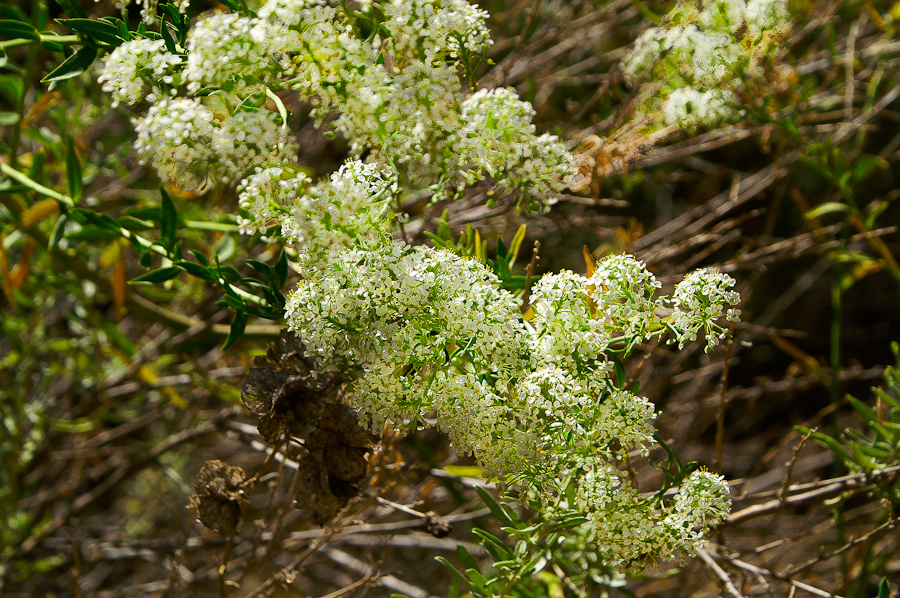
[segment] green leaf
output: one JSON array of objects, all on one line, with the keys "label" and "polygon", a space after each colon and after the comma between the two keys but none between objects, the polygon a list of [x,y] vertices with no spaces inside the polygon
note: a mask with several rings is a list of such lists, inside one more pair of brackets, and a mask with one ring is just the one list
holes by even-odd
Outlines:
[{"label": "green leaf", "polygon": [[196,250],[188,250],[198,261],[198,262],[204,266],[209,266],[210,262],[209,261],[204,254]]},{"label": "green leaf", "polygon": [[498,501],[484,488],[480,486],[476,486],[475,488],[482,500],[500,522],[502,526],[514,528],[519,528],[503,509]]},{"label": "green leaf", "polygon": [[457,544],[457,553],[462,563],[465,568],[478,568],[478,563],[465,546],[461,544]]},{"label": "green leaf", "polygon": [[16,124],[20,120],[20,116],[18,113],[9,111],[0,112],[0,126],[12,126]]},{"label": "green leaf", "polygon": [[173,37],[169,27],[164,16],[160,26],[160,31],[165,44],[168,51],[173,54],[177,54],[176,41]]},{"label": "green leaf", "polygon": [[131,34],[126,23],[120,19],[111,16],[101,17],[101,20],[107,21],[115,26],[118,32],[118,36],[124,41],[130,41],[132,38]]},{"label": "green leaf", "polygon": [[501,540],[484,530],[477,528],[473,528],[472,533],[478,536],[482,539],[482,546],[491,554],[492,558],[496,561],[513,559],[515,555],[509,549]]},{"label": "green leaf", "polygon": [[143,220],[154,222],[159,222],[160,216],[160,207],[156,204],[149,205],[143,205],[124,209],[122,213]]},{"label": "green leaf", "polygon": [[129,39],[123,39],[117,26],[106,20],[96,20],[84,18],[74,18],[70,19],[58,19],[57,22],[72,29],[90,39],[116,47]]},{"label": "green leaf", "polygon": [[79,75],[89,68],[93,63],[97,55],[97,49],[90,46],[84,46],[68,57],[57,67],[42,79],[41,82],[48,83],[65,80]]},{"label": "green leaf", "polygon": [[248,317],[245,311],[237,311],[232,322],[228,335],[221,350],[225,350],[232,346],[243,334],[247,323]]},{"label": "green leaf", "polygon": [[882,577],[880,584],[877,598],[890,598],[891,595],[889,585],[886,577]]},{"label": "green leaf", "polygon": [[868,424],[878,420],[876,413],[864,403],[854,397],[848,395],[847,400],[864,419]]},{"label": "green leaf", "polygon": [[16,20],[6,19],[0,19],[0,37],[12,39],[27,39],[35,41],[40,41],[40,35],[37,29],[29,23]]},{"label": "green leaf", "polygon": [[278,283],[278,290],[283,289],[286,283],[288,274],[288,264],[286,251],[282,248],[281,252],[274,268],[274,270]]},{"label": "green leaf", "polygon": [[78,0],[54,0],[65,12],[69,17],[78,18],[83,18],[87,17],[87,13]]},{"label": "green leaf", "polygon": [[114,231],[104,227],[94,226],[83,226],[80,230],[74,231],[65,235],[65,239],[76,242],[84,241],[91,242],[107,242],[118,238],[122,235],[118,231]]},{"label": "green leaf", "polygon": [[169,266],[157,269],[147,273],[129,281],[129,284],[154,284],[164,282],[172,279],[178,276],[183,270],[183,268],[176,266]]},{"label": "green leaf", "polygon": [[195,263],[183,260],[179,260],[176,264],[177,266],[181,267],[191,275],[197,278],[211,282],[216,282],[218,278],[213,270],[205,266]]},{"label": "green leaf", "polygon": [[[506,258],[508,254],[507,249],[501,237],[498,236],[497,241],[497,252],[498,260]],[[505,264],[505,259],[504,262]]]},{"label": "green leaf", "polygon": [[30,19],[26,13],[16,6],[10,5],[0,5],[0,19],[18,21],[30,24]]},{"label": "green leaf", "polygon": [[807,220],[819,217],[826,214],[839,212],[844,213],[850,212],[851,208],[846,204],[839,202],[826,202],[806,212],[804,216]]},{"label": "green leaf", "polygon": [[445,567],[458,582],[471,592],[475,592],[476,588],[472,584],[466,576],[461,573],[450,563],[443,557],[439,556],[434,559]]},{"label": "green leaf", "polygon": [[888,169],[890,165],[886,160],[876,155],[868,154],[863,154],[854,161],[851,168],[853,183],[858,183],[863,180],[877,168],[883,170]]},{"label": "green leaf", "polygon": [[66,224],[68,220],[68,216],[63,212],[57,220],[50,235],[48,243],[48,249],[52,250],[58,246],[65,232]]},{"label": "green leaf", "polygon": [[514,265],[519,253],[526,234],[526,225],[522,224],[517,231],[512,240],[510,246],[509,253],[511,257],[509,261],[510,266]]},{"label": "green leaf", "polygon": [[137,231],[139,232],[149,230],[154,228],[153,223],[145,220],[139,219],[129,215],[125,215],[120,217],[117,221],[121,226],[124,229],[131,231]]},{"label": "green leaf", "polygon": [[170,249],[173,245],[177,228],[178,214],[171,198],[164,188],[160,187],[161,200],[160,207],[160,240],[163,247]]},{"label": "green leaf", "polygon": [[66,170],[70,197],[77,203],[81,196],[83,188],[82,170],[71,136],[65,135],[66,155]]}]

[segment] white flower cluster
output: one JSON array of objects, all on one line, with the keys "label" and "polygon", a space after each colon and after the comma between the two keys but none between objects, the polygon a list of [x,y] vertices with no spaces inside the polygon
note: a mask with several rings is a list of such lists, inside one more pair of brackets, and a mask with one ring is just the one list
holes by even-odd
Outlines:
[{"label": "white flower cluster", "polygon": [[120,103],[134,104],[140,101],[155,102],[169,96],[174,96],[180,79],[177,69],[182,62],[180,54],[183,50],[176,46],[179,54],[169,53],[163,40],[151,40],[142,38],[123,43],[109,54],[102,66],[98,78],[102,90],[112,95],[112,105],[116,108]]},{"label": "white flower cluster", "polygon": [[320,182],[298,197],[282,220],[282,233],[289,243],[296,244],[298,251],[298,272],[307,277],[343,259],[349,250],[376,250],[390,242],[391,207],[396,191],[396,184],[392,175],[379,169],[374,165],[350,160],[326,181]]},{"label": "white flower cluster", "polygon": [[199,19],[190,31],[186,43],[188,54],[185,76],[188,82],[188,92],[195,93],[203,87],[223,87],[236,79],[235,93],[242,94],[246,92],[243,76],[255,77],[267,62],[265,47],[262,43],[265,39],[266,32],[259,26],[259,19],[243,17],[237,14],[219,13]]},{"label": "white flower cluster", "polygon": [[257,168],[255,173],[242,181],[238,187],[240,208],[249,213],[250,218],[237,216],[241,234],[251,235],[257,232],[264,232],[273,226],[280,225],[305,188],[313,182],[304,173],[293,170],[289,165],[275,165],[265,168]]},{"label": "white flower cluster", "polygon": [[337,262],[350,250],[371,250],[379,248],[390,242],[391,204],[396,192],[395,180],[389,173],[379,170],[375,165],[350,160],[327,180],[313,186],[311,179],[294,168],[278,165],[258,170],[239,185],[239,204],[251,218],[237,217],[242,234],[264,232],[277,225],[286,241],[298,247],[298,271],[305,276],[311,276]]},{"label": "white flower cluster", "polygon": [[[487,13],[463,0],[390,0],[361,3],[361,13],[325,0],[267,0],[254,15],[217,13],[200,16],[187,34],[185,57],[167,55],[161,41],[136,43],[112,54],[100,80],[117,101],[134,102],[144,97],[152,103],[170,99],[171,90],[180,85],[216,117],[211,130],[219,133],[218,143],[207,152],[199,151],[206,139],[184,140],[192,147],[182,150],[165,143],[142,143],[141,158],[162,168],[161,177],[182,187],[188,183],[171,164],[171,153],[190,153],[195,170],[205,158],[219,177],[233,182],[280,161],[285,168],[291,168],[284,134],[264,115],[263,98],[282,91],[297,91],[313,104],[312,115],[322,127],[330,116],[329,126],[347,138],[354,156],[395,172],[401,194],[430,189],[436,196],[458,194],[466,187],[488,177],[530,208],[550,205],[574,170],[572,156],[554,135],[537,136],[532,121],[534,110],[508,90],[480,91],[468,99],[459,77],[491,43],[486,23]],[[246,123],[254,128],[252,142],[225,133]],[[146,93],[147,81],[159,76],[167,93]],[[141,126],[145,131],[162,131],[148,114]],[[249,104],[261,109],[256,116],[245,115],[230,123]]]},{"label": "white flower cluster", "polygon": [[558,192],[564,187],[569,177],[575,174],[575,169],[565,149],[556,136],[545,134],[537,138],[532,120],[535,113],[531,105],[518,99],[514,91],[507,89],[479,90],[463,102],[461,108],[463,126],[459,129],[451,146],[457,161],[453,170],[464,178],[466,184],[471,184],[487,173],[501,186],[528,193],[542,188]]},{"label": "white flower cluster", "polygon": [[391,34],[392,44],[398,55],[406,59],[417,59],[427,64],[441,62],[444,56],[459,60],[463,51],[471,55],[483,53],[493,43],[485,23],[488,13],[462,0],[388,0],[384,5],[385,25]]},{"label": "white flower cluster", "polygon": [[174,98],[162,100],[152,106],[144,117],[134,120],[137,137],[135,148],[143,164],[149,162],[157,171],[161,178],[183,189],[192,189],[200,186],[208,176],[229,183],[235,181],[248,169],[274,161],[282,162],[296,150],[295,145],[288,136],[287,130],[275,123],[269,111],[240,111],[220,121],[197,99]]},{"label": "white flower cluster", "polygon": [[652,74],[651,80],[660,86],[661,98],[651,103],[655,118],[662,118],[664,124],[693,129],[732,118],[739,113],[739,103],[735,91],[744,81],[762,76],[761,60],[777,48],[779,37],[789,25],[785,0],[716,0],[710,3],[687,2],[678,5],[669,16],[668,25],[649,29],[638,38],[633,49],[622,61],[626,78],[633,81],[643,75]]},{"label": "white flower cluster", "polygon": [[[534,316],[526,322],[513,295],[499,288],[498,280],[482,263],[442,250],[388,243],[376,249],[348,251],[301,282],[288,299],[286,313],[289,328],[330,365],[350,376],[353,402],[373,431],[378,432],[386,425],[398,428],[419,425],[431,412],[459,450],[473,454],[487,474],[519,488],[549,507],[563,495],[559,480],[574,480],[578,508],[590,518],[609,565],[629,565],[674,550],[691,550],[705,524],[720,519],[727,509],[679,511],[676,505],[717,504],[715,497],[727,492],[719,478],[706,478],[706,485],[690,482],[694,495],[667,504],[644,500],[617,466],[632,449],[647,455],[655,437],[651,422],[657,415],[651,402],[621,388],[611,376],[610,343],[632,343],[662,333],[669,321],[653,314],[669,300],[653,296],[660,283],[632,256],[614,256],[600,262],[590,278],[568,272],[542,277],[531,295]],[[707,292],[690,304],[703,313],[691,313],[692,321],[710,321],[723,290],[703,274]],[[684,293],[697,283],[694,275],[678,288]],[[676,305],[690,309],[680,293]]]},{"label": "white flower cluster", "polygon": [[739,294],[731,289],[735,283],[733,278],[714,269],[701,269],[689,274],[676,288],[672,301],[676,309],[670,325],[677,333],[676,340],[681,348],[685,342],[696,340],[698,331],[703,329],[706,334],[707,344],[707,351],[711,351],[728,332],[716,322],[724,316],[729,321],[738,321],[742,310],[725,307],[738,305],[740,298]]}]

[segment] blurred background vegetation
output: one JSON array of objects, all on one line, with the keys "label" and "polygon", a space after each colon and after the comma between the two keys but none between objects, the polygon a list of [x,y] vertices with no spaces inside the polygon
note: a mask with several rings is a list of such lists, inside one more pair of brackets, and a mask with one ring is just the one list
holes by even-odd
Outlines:
[{"label": "blurred background vegetation", "polygon": [[[585,270],[584,246],[595,257],[624,250],[645,261],[668,288],[691,268],[715,266],[737,278],[745,321],[734,328],[734,341],[704,355],[701,342],[677,352],[651,343],[642,348],[628,373],[663,412],[659,432],[685,461],[696,460],[732,480],[734,513],[699,557],[660,563],[637,578],[596,580],[589,595],[670,596],[758,595],[877,596],[881,579],[900,579],[897,530],[900,409],[892,341],[900,340],[900,251],[897,162],[900,157],[900,4],[870,0],[791,0],[793,30],[761,80],[743,89],[746,114],[740,123],[689,135],[676,131],[650,142],[645,131],[629,125],[641,94],[624,83],[618,61],[652,16],[666,15],[673,2],[630,0],[485,0],[495,41],[480,86],[512,86],[536,107],[539,129],[557,133],[577,147],[589,189],[563,198],[549,213],[526,219],[500,207],[487,209],[483,188],[450,205],[411,204],[409,230],[423,243],[444,209],[454,232],[472,223],[483,237],[510,239],[523,222],[528,226],[523,252],[539,241],[539,271]],[[64,225],[57,203],[5,175],[0,182],[0,594],[14,596],[147,596],[446,595],[451,580],[434,556],[459,564],[458,544],[484,557],[471,530],[476,525],[502,535],[477,492],[478,474],[433,431],[386,439],[371,464],[366,488],[335,521],[321,528],[291,502],[303,486],[289,450],[269,457],[238,391],[252,362],[278,334],[278,322],[251,319],[241,341],[222,352],[233,312],[216,304],[222,289],[186,275],[158,286],[126,285],[146,270],[137,251],[117,234]],[[0,163],[114,218],[160,219],[158,180],[134,159],[129,114],[99,90],[92,71],[51,85],[40,81],[62,61],[63,53],[36,43],[13,47],[0,41],[7,57],[0,74]],[[278,252],[237,235],[235,190],[214,187],[202,193],[174,193],[184,247],[227,264],[253,258],[273,264]],[[260,476],[236,534],[227,539],[198,525],[187,507],[199,467],[208,459],[221,459]],[[298,99],[286,95],[304,163],[323,176],[340,166],[348,147],[317,132]],[[53,2],[16,0],[0,6],[0,17],[69,35],[54,19],[65,15]],[[578,596],[587,587],[550,567],[537,578],[533,595]],[[112,2],[83,2],[91,18],[119,14]],[[443,517],[452,529],[447,537],[433,532],[429,511]],[[210,2],[193,2],[192,16],[217,7]]]}]

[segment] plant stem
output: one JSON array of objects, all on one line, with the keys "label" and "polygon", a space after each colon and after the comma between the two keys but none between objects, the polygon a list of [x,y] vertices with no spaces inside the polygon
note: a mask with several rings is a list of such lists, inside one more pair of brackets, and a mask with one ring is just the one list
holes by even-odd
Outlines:
[{"label": "plant stem", "polygon": [[[41,33],[39,42],[51,42],[63,45],[73,45],[81,42],[79,35],[61,35]],[[0,50],[6,50],[14,48],[27,46],[33,44],[40,43],[34,40],[25,38],[18,38],[0,42]]]}]

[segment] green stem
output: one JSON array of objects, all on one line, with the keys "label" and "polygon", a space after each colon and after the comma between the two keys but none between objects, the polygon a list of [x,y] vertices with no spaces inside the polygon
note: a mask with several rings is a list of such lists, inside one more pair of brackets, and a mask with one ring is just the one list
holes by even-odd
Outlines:
[{"label": "green stem", "polygon": [[75,203],[73,199],[66,195],[57,192],[38,183],[8,164],[0,163],[0,171],[11,179],[27,187],[40,194],[53,199],[70,208],[75,207]]},{"label": "green stem", "polygon": [[[40,42],[51,42],[63,45],[71,45],[81,43],[81,38],[77,35],[40,34]],[[0,50],[4,51],[9,49],[26,46],[37,43],[35,40],[23,38],[14,39],[0,42]]]},{"label": "green stem", "polygon": [[[17,154],[21,137],[22,129],[22,123],[24,118],[25,98],[30,87],[36,59],[40,46],[36,44],[30,47],[26,59],[24,68],[21,74],[21,78],[22,84],[20,93],[16,100],[15,112],[19,116],[14,125],[9,146],[9,162],[13,167],[17,166],[18,160]],[[38,10],[36,4],[35,11]]]},{"label": "green stem", "polygon": [[[161,323],[173,329],[199,329],[218,338],[226,338],[230,332],[230,326],[222,324],[206,324],[201,320],[163,308],[142,297],[130,290],[126,295],[126,304],[136,314]],[[52,255],[83,279],[91,281],[106,293],[112,293],[111,283],[107,278],[92,270],[80,261],[69,251],[64,250],[57,245],[51,249]],[[278,337],[282,328],[278,325],[247,325],[243,337],[269,341]],[[48,247],[49,237],[36,225],[26,226],[17,227],[35,240],[39,246]],[[0,194],[0,204],[6,207],[16,218],[20,218],[24,209],[8,194]]]},{"label": "green stem", "polygon": [[[3,174],[38,193],[56,200],[68,208],[75,208],[75,201],[69,196],[59,193],[40,184],[8,165],[0,163],[0,170]],[[118,232],[120,236],[130,241],[136,245],[143,251],[149,251],[166,258],[173,259],[167,249],[134,233],[123,228],[119,228]],[[268,305],[264,300],[250,293],[232,285],[232,289],[240,298],[249,303],[263,306]],[[237,228],[232,225],[213,223],[193,222],[196,228],[206,227],[206,230],[223,230],[228,233]],[[223,286],[227,282],[220,277],[217,282]]]},{"label": "green stem", "polygon": [[220,232],[230,233],[239,232],[239,227],[233,224],[203,221],[184,221],[185,228],[196,230]]}]

